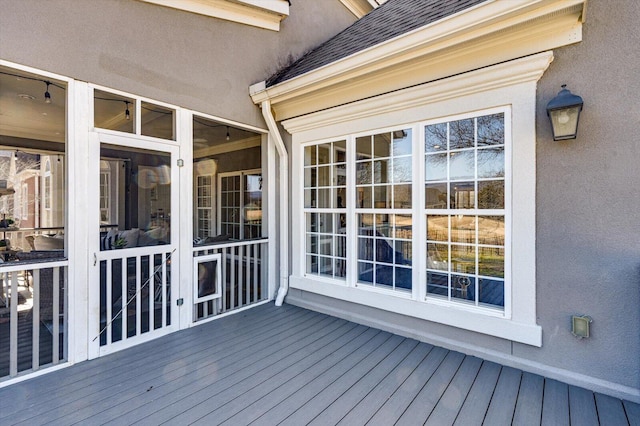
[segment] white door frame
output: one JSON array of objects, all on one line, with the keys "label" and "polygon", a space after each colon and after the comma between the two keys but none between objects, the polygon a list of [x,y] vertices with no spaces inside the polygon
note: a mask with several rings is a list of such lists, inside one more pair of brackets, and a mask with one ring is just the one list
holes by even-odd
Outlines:
[{"label": "white door frame", "polygon": [[[180,189],[179,169],[177,163],[179,152],[178,145],[159,142],[155,139],[134,135],[123,135],[110,132],[89,132],[89,156],[90,172],[88,178],[88,212],[86,221],[88,226],[89,301],[89,332],[88,336],[89,358],[93,358],[136,345],[180,329],[180,318],[178,306],[176,302],[181,296],[180,281],[180,263],[178,254],[180,242],[180,218],[181,212],[179,199]],[[171,324],[167,326],[124,340],[106,345],[101,347],[99,338],[100,330],[100,261],[112,258],[115,254],[113,250],[100,252],[99,224],[99,176],[100,146],[104,143],[129,148],[146,149],[169,153],[171,157],[171,220],[170,225],[171,243],[163,246],[165,252],[172,252],[171,273]],[[144,251],[149,248],[139,248]]]}]

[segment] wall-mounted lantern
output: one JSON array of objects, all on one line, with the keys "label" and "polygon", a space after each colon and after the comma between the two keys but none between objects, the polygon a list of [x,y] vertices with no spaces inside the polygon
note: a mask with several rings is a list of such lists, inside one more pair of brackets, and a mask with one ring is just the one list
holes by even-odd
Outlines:
[{"label": "wall-mounted lantern", "polygon": [[554,141],[572,139],[576,138],[577,131],[580,113],[583,106],[583,101],[581,97],[573,94],[566,88],[566,84],[562,84],[562,89],[547,105],[547,114],[550,119],[552,128]]}]

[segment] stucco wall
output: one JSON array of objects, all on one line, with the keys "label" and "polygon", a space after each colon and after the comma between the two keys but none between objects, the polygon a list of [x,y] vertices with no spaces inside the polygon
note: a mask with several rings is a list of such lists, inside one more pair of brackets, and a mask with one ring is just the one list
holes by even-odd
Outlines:
[{"label": "stucco wall", "polygon": [[290,15],[281,24],[280,33],[132,0],[0,0],[0,58],[6,60],[189,108],[202,112],[256,126],[264,127],[260,112],[248,95],[249,85],[266,79],[292,57],[296,58],[311,47],[318,45],[354,21],[355,17],[338,1],[297,0],[290,6]]},{"label": "stucco wall", "polygon": [[[555,59],[539,82],[537,100],[537,205],[536,214],[537,322],[543,329],[543,344],[540,348],[457,329],[292,289],[287,301],[493,360],[617,396],[640,401],[640,138],[637,133],[640,126],[640,54],[640,32],[637,21],[640,16],[640,3],[630,0],[618,0],[615,7],[605,0],[589,0],[582,43],[554,50]],[[545,108],[548,101],[556,95],[563,83],[585,99],[577,140],[553,142]],[[572,314],[586,314],[593,318],[590,338],[580,340],[571,335],[571,318]]]},{"label": "stucco wall", "polygon": [[[631,0],[615,1],[615,8],[607,0],[589,0],[582,43],[555,50],[555,59],[539,83],[537,113],[537,300],[539,324],[543,327],[543,346],[540,350],[514,344],[514,354],[558,367],[640,389],[640,138],[638,132],[640,125],[640,31],[637,23],[640,16],[640,3]],[[571,91],[582,96],[585,103],[577,139],[563,142],[553,142],[545,109],[546,104],[559,90],[564,82]],[[571,314],[586,314],[593,318],[592,335],[589,339],[577,340],[570,333]]]}]

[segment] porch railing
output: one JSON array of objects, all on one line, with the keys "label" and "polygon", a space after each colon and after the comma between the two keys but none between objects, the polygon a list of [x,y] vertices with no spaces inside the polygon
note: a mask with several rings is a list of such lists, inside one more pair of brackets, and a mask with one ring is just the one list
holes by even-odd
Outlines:
[{"label": "porch railing", "polygon": [[222,281],[220,298],[195,304],[194,309],[194,320],[198,321],[260,302],[268,299],[267,265],[267,247],[268,239],[239,241],[220,243],[202,247],[194,247],[193,251],[194,257],[215,254],[221,254],[221,271]]},{"label": "porch railing", "polygon": [[66,284],[68,261],[64,259],[30,262],[14,262],[0,266],[0,381],[55,365],[67,360],[68,317],[68,298]]}]

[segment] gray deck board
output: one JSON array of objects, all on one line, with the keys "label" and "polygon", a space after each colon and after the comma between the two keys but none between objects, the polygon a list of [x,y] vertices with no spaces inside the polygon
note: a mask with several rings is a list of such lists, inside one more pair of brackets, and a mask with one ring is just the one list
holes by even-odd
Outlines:
[{"label": "gray deck board", "polygon": [[[381,337],[385,340],[375,344],[366,344],[353,353],[347,358],[343,359],[303,386],[298,392],[279,404],[266,415],[259,418],[255,423],[256,425],[285,424],[305,424],[295,421],[301,417],[305,417],[307,413],[299,410],[313,399],[318,395],[342,376],[347,374],[354,368],[377,361],[395,349],[401,343],[402,338],[384,333]],[[317,405],[307,405],[307,410],[315,412],[312,418],[316,415]]]},{"label": "gray deck board", "polygon": [[594,393],[586,389],[573,386],[569,386],[569,402],[570,420],[572,425],[596,426],[599,425],[598,415],[596,407]]},{"label": "gray deck board", "polygon": [[[214,401],[208,401],[208,403],[204,405],[199,404],[199,405],[197,410],[190,410],[182,415],[179,420],[180,422],[185,421],[185,422],[198,420],[209,411],[216,408],[217,404],[211,408],[210,404]],[[391,337],[390,335],[383,333],[378,333],[362,347],[360,352],[366,353],[367,350],[372,351],[383,342]],[[150,424],[156,422],[156,416],[154,415],[146,419],[145,419],[145,423]],[[225,401],[230,397],[222,393],[219,399],[218,403]],[[198,401],[202,399],[200,395],[196,395]],[[302,394],[299,391],[296,395]],[[161,421],[165,419],[157,419]],[[150,422],[146,422],[147,419]]]},{"label": "gray deck board", "polygon": [[640,404],[634,403],[627,401],[623,401],[623,403],[627,417],[631,426],[640,426]]},{"label": "gray deck board", "polygon": [[366,374],[358,378],[357,382],[341,395],[335,395],[334,401],[328,404],[324,410],[312,420],[309,424],[314,425],[319,425],[336,424],[356,405],[361,402],[364,398],[400,364],[409,356],[418,345],[417,341],[410,339],[406,339],[388,356]]},{"label": "gray deck board", "polygon": [[486,414],[501,371],[501,366],[492,362],[484,361],[468,395],[463,404],[453,425],[469,426],[474,425],[481,425],[484,419]]},{"label": "gray deck board", "polygon": [[[282,423],[286,425],[308,424],[325,411],[326,407],[337,405],[335,401],[344,400],[345,404],[353,405],[361,400],[366,393],[365,389],[377,384],[392,368],[392,364],[396,365],[409,354],[417,342],[407,339],[396,341],[388,341],[387,349],[382,347],[335,380],[319,392],[305,404],[300,407]],[[343,416],[337,416],[322,424],[334,424]],[[318,386],[313,390],[319,390]]]},{"label": "gray deck board", "polygon": [[377,411],[368,423],[373,425],[384,424],[393,424],[397,421],[425,384],[437,370],[449,351],[439,348],[434,348],[425,359],[412,373],[407,379],[396,391]]},{"label": "gray deck board", "polygon": [[[279,372],[265,381],[259,382],[258,386],[254,386],[253,380],[243,384],[240,387],[240,391],[234,392],[231,396],[233,399],[212,411],[207,406],[202,406],[180,417],[179,421],[186,420],[190,422],[195,418],[198,420],[192,423],[208,425],[214,422],[223,422],[229,424],[239,424],[238,422],[243,420],[244,416],[238,413],[247,405],[246,401],[258,398],[262,395],[269,395],[272,390],[278,389],[283,382],[287,382],[299,372],[303,370],[315,369],[318,361],[334,351],[330,348],[322,348],[330,350],[324,353],[319,351],[301,361],[299,366],[291,366],[296,368],[290,368]],[[263,401],[267,406],[270,401]],[[339,362],[337,357],[333,360]]]},{"label": "gray deck board", "polygon": [[[275,321],[286,316],[286,310],[278,312],[267,308],[263,305],[239,314],[247,321],[264,317],[265,323],[261,323],[253,330],[242,329],[240,322],[227,318],[220,319],[220,324],[213,332],[205,333],[203,328],[197,327],[182,333],[174,333],[164,338],[146,343],[137,347],[136,355],[129,351],[117,352],[101,359],[101,368],[97,369],[92,363],[81,363],[66,371],[62,377],[46,375],[38,379],[39,385],[36,389],[26,387],[27,383],[12,386],[12,392],[24,390],[26,396],[39,401],[38,408],[49,409],[43,405],[50,401],[54,407],[60,398],[74,400],[77,395],[85,396],[89,393],[99,392],[108,387],[108,381],[119,381],[131,377],[131,370],[136,371],[136,378],[145,371],[157,369],[156,362],[165,362],[173,360],[184,360],[186,356],[194,354],[193,342],[197,341],[200,346],[208,341],[203,337],[215,336],[221,340],[244,336],[250,341],[263,330],[269,330],[268,321]],[[5,417],[15,418],[15,414],[29,407],[25,405],[29,400],[25,398],[11,403],[11,399],[2,397],[4,389],[0,389],[0,424]],[[123,364],[127,365],[128,369],[115,369]]]},{"label": "gray deck board", "polygon": [[542,401],[544,390],[544,379],[540,376],[529,373],[523,373],[519,393],[517,398],[516,407],[513,419],[514,424],[525,426],[528,425],[539,425],[541,421],[542,411]]},{"label": "gray deck board", "polygon": [[440,425],[449,425],[453,424],[463,403],[467,396],[476,378],[483,361],[475,357],[467,356],[449,386],[425,423],[425,425],[439,426]]},{"label": "gray deck board", "polygon": [[616,398],[598,393],[595,393],[595,397],[599,420],[601,426],[612,426],[627,425],[628,423],[627,417],[622,402]]},{"label": "gray deck board", "polygon": [[445,358],[440,366],[427,382],[395,424],[400,425],[410,425],[418,423],[423,424],[431,413],[458,370],[465,356],[458,352],[450,351]]},{"label": "gray deck board", "polygon": [[[98,383],[102,390],[98,392],[88,393],[75,397],[72,402],[63,406],[51,407],[47,404],[37,411],[46,412],[46,421],[56,420],[61,423],[72,423],[83,420],[107,410],[114,412],[122,412],[135,407],[129,403],[132,398],[138,398],[142,403],[148,398],[156,398],[163,392],[174,392],[179,382],[190,382],[195,379],[204,371],[215,373],[216,371],[207,370],[208,365],[216,368],[220,365],[231,367],[224,372],[230,372],[236,356],[253,353],[257,336],[253,340],[242,335],[238,335],[229,342],[231,350],[225,351],[221,350],[208,352],[215,344],[215,339],[210,338],[194,340],[192,350],[196,356],[189,359],[177,358],[171,363],[162,362],[166,366],[160,370],[156,364],[154,369],[148,371],[148,375],[143,374],[139,368],[127,369],[129,375],[114,382],[108,378],[109,387],[105,387]],[[299,330],[311,327],[317,327],[322,323],[317,320],[327,322],[327,316],[305,316],[303,320],[287,331],[291,342],[296,342]],[[184,375],[183,368],[187,362],[195,368],[190,374]],[[264,347],[274,346],[274,341],[261,336]],[[141,354],[142,359],[146,357],[146,352]],[[118,405],[124,405],[118,409]],[[205,348],[200,347],[204,344]]]},{"label": "gray deck board", "polygon": [[[110,408],[120,414],[118,423],[125,424],[131,421],[138,421],[156,424],[181,415],[199,405],[206,405],[209,409],[213,409],[232,393],[228,390],[247,380],[257,380],[270,373],[270,368],[286,368],[289,362],[294,362],[297,356],[304,355],[305,350],[312,350],[330,340],[338,337],[353,325],[345,322],[337,321],[330,322],[320,321],[315,329],[306,329],[307,335],[302,338],[292,335],[279,342],[265,342],[266,347],[258,346],[249,347],[244,351],[226,359],[226,361],[210,364],[204,368],[180,378],[179,382],[171,383],[159,392],[155,388],[153,394],[143,396],[145,403],[144,409],[135,408],[134,412],[128,412],[123,408]],[[322,330],[322,334],[313,334],[317,330]],[[271,364],[269,359],[278,360]]]},{"label": "gray deck board", "polygon": [[[207,422],[206,416],[215,416],[219,422],[226,421],[234,424],[233,418],[246,408],[248,409],[238,416],[248,421],[258,419],[275,404],[281,402],[299,390],[306,380],[301,377],[306,373],[316,373],[337,364],[342,358],[350,356],[354,346],[358,348],[367,345],[371,347],[387,338],[376,330],[370,329],[364,331],[360,327],[356,331],[357,335],[348,335],[331,345],[326,346],[301,360],[286,370],[282,370],[268,380],[255,385],[251,381],[242,386],[248,391],[241,394],[235,393],[234,398],[227,403],[212,411],[207,409],[201,410],[199,421],[203,419]],[[247,401],[254,401],[248,408]]]},{"label": "gray deck board", "polygon": [[413,351],[400,363],[396,366],[394,370],[379,383],[358,403],[353,407],[349,411],[337,424],[344,426],[356,426],[365,425],[376,412],[381,405],[394,394],[394,393],[417,367],[423,362],[430,351],[434,348],[432,345],[421,343],[415,347]]},{"label": "gray deck board", "polygon": [[425,424],[433,425],[567,424],[639,425],[640,405],[555,381],[372,328],[289,305],[277,307],[270,303],[176,333],[106,356],[0,389],[0,422],[1,426],[52,424],[178,424],[277,425],[349,425]]},{"label": "gray deck board", "polygon": [[503,367],[485,417],[484,424],[489,425],[507,425],[512,423],[514,413],[518,394],[520,386],[522,371],[507,367]]},{"label": "gray deck board", "polygon": [[570,420],[569,411],[568,385],[558,381],[547,379],[545,382],[544,396],[543,398],[542,425],[556,425],[569,424]]},{"label": "gray deck board", "polygon": [[354,351],[367,343],[374,338],[379,339],[383,338],[377,330],[359,326],[336,342],[335,348],[331,346],[326,347],[279,375],[273,380],[258,385],[245,394],[233,401],[236,411],[233,415],[226,417],[226,423],[239,424],[235,421],[246,423],[254,421],[261,417],[275,406],[299,391],[304,385],[344,358],[350,356]]}]

